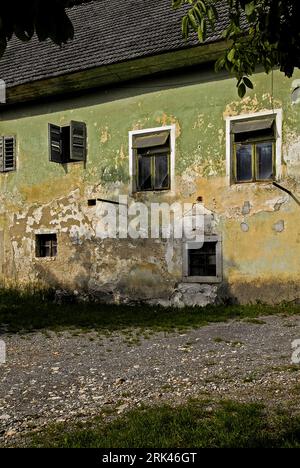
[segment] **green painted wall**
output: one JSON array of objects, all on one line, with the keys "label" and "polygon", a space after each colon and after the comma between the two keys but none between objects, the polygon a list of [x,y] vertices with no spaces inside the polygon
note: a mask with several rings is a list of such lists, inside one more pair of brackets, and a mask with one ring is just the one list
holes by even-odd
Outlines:
[{"label": "green painted wall", "polygon": [[[20,279],[46,279],[48,274],[40,274],[41,268],[33,258],[34,229],[56,227],[62,235],[64,257],[82,256],[80,269],[83,263],[85,279],[82,283],[77,279],[80,275],[75,267],[70,277],[75,287],[89,284],[89,277],[101,288],[108,283],[113,290],[120,282],[124,291],[137,291],[143,287],[138,278],[154,278],[162,274],[164,281],[159,286],[150,282],[149,291],[158,290],[157,295],[169,295],[181,278],[181,258],[166,260],[164,246],[157,253],[157,266],[153,261],[151,253],[153,246],[150,241],[143,255],[137,255],[134,263],[119,241],[115,241],[120,251],[113,249],[114,260],[105,252],[105,264],[101,270],[100,250],[104,248],[102,241],[92,245],[95,229],[93,216],[86,209],[87,199],[95,195],[110,197],[129,193],[129,168],[128,131],[176,124],[176,200],[195,201],[198,196],[203,196],[205,207],[215,213],[219,231],[223,233],[224,282],[229,284],[231,295],[247,303],[251,298],[271,301],[275,289],[280,285],[279,300],[298,296],[300,241],[298,222],[300,208],[287,195],[268,184],[252,184],[230,187],[226,175],[225,140],[225,117],[281,107],[284,115],[282,163],[284,177],[281,183],[296,194],[300,192],[300,105],[291,106],[291,89],[293,80],[300,77],[298,72],[293,79],[284,78],[278,71],[273,76],[260,73],[254,77],[255,88],[242,101],[238,98],[234,80],[203,71],[170,76],[159,80],[146,80],[88,94],[69,100],[37,105],[30,105],[1,112],[0,135],[17,135],[18,170],[14,173],[0,175],[0,225],[5,234],[4,277]],[[48,123],[68,125],[71,120],[86,121],[88,133],[88,159],[85,168],[81,163],[62,166],[48,162]],[[46,264],[59,283],[67,271],[58,258],[55,264]],[[78,227],[83,241],[76,245],[69,234],[74,226]],[[160,202],[169,195],[149,194],[138,198]],[[252,208],[249,216],[243,216],[241,209],[245,201],[250,201]],[[285,231],[279,234],[272,229],[279,220],[285,221]],[[241,222],[248,223],[251,229],[246,233],[241,230]],[[265,296],[261,294],[262,284],[268,292]],[[39,209],[43,210],[40,218],[35,212]],[[252,284],[246,293],[244,284]],[[93,263],[93,255],[97,260],[97,268]],[[176,248],[174,256],[180,256]]]}]

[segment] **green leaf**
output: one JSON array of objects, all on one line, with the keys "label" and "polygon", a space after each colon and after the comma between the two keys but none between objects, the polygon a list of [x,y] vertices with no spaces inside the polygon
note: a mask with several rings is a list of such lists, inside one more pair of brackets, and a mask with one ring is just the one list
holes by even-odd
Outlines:
[{"label": "green leaf", "polygon": [[227,56],[228,60],[232,63],[234,63],[235,55],[235,50],[233,47],[229,52]]},{"label": "green leaf", "polygon": [[246,4],[245,7],[245,12],[247,16],[250,16],[254,13],[255,9],[255,3],[256,2],[252,1],[251,2]]},{"label": "green leaf", "polygon": [[199,26],[198,29],[197,34],[198,32],[198,38],[200,42],[203,42],[204,41],[204,37],[203,32],[201,28],[201,26]]},{"label": "green leaf", "polygon": [[198,4],[201,8],[204,13],[208,12],[207,11],[207,9],[205,3],[201,0],[197,0]]},{"label": "green leaf", "polygon": [[244,76],[243,81],[247,88],[248,87],[250,89],[254,89],[254,86],[252,82],[249,78],[245,77]]},{"label": "green leaf", "polygon": [[173,0],[172,4],[174,9],[178,9],[181,5],[182,7],[182,0]]},{"label": "green leaf", "polygon": [[182,33],[184,38],[187,39],[189,31],[188,25],[189,23],[188,17],[186,16],[184,16],[182,20]]},{"label": "green leaf", "polygon": [[238,94],[241,99],[245,96],[246,92],[246,87],[244,83],[241,83],[238,87]]},{"label": "green leaf", "polygon": [[189,22],[194,30],[197,31],[198,27],[197,21],[194,15],[194,13],[191,9],[188,13],[188,18]]}]

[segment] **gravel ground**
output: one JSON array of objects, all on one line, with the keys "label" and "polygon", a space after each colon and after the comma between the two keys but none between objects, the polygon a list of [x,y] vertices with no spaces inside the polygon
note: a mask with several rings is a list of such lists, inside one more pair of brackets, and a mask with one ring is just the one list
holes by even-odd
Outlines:
[{"label": "gravel ground", "polygon": [[232,398],[242,401],[257,401],[300,409],[300,367],[291,365],[292,341],[300,338],[300,317],[264,317],[261,324],[236,321],[211,325],[181,334],[156,333],[147,339],[141,338],[139,343],[134,342],[129,345],[125,334],[102,336],[94,333],[76,335],[72,332],[56,333],[52,332],[23,335],[1,335],[7,346],[7,364],[0,366],[0,443],[11,443],[14,438],[53,422],[67,422],[74,419],[85,419],[91,416],[113,412],[120,414],[142,403],[153,404],[165,402],[177,404],[191,397],[218,398]]}]

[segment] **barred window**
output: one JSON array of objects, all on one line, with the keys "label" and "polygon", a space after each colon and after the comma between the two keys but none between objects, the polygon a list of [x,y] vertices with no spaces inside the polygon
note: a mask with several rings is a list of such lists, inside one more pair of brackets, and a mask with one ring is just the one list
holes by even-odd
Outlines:
[{"label": "barred window", "polygon": [[55,234],[38,234],[40,235],[36,235],[36,257],[41,258],[52,257],[56,257],[57,255],[57,235]]},{"label": "barred window", "polygon": [[221,237],[217,235],[205,236],[204,243],[200,244],[197,242],[187,242],[184,246],[183,260],[184,280],[188,282],[203,283],[217,283],[222,281],[222,242]]}]

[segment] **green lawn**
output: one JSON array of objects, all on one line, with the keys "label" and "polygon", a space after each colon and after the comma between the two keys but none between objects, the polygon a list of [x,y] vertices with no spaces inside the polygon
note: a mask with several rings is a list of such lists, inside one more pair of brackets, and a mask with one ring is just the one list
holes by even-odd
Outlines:
[{"label": "green lawn", "polygon": [[289,315],[300,314],[300,305],[267,306],[263,305],[237,306],[211,306],[204,308],[186,308],[182,309],[155,307],[141,305],[127,306],[75,303],[59,305],[54,303],[50,292],[37,291],[22,293],[14,290],[0,289],[0,325],[4,324],[8,332],[29,332],[35,330],[53,330],[57,331],[75,328],[86,331],[91,330],[102,332],[109,332],[120,331],[131,328],[138,330],[163,331],[169,332],[191,328],[198,328],[209,323],[222,322],[232,319],[246,320],[254,323],[261,322],[256,320],[258,317],[277,314],[284,314]]},{"label": "green lawn", "polygon": [[200,401],[192,401],[185,405],[175,408],[168,406],[136,409],[116,419],[109,423],[105,423],[101,418],[72,426],[60,425],[53,426],[42,432],[31,436],[20,442],[27,447],[72,448],[257,448],[261,447],[268,448],[300,448],[300,416],[292,416],[279,410],[267,411],[265,407],[257,404],[244,404],[232,402],[222,402],[217,404]]}]

